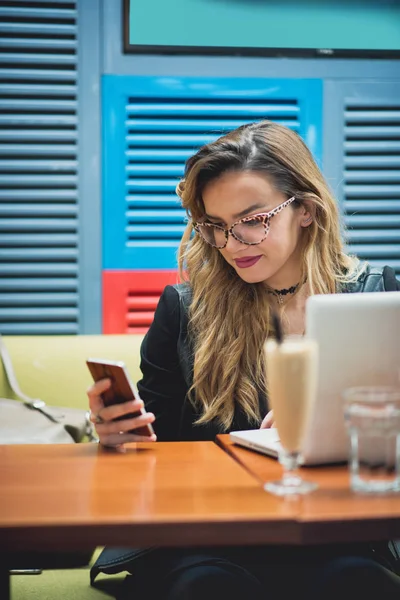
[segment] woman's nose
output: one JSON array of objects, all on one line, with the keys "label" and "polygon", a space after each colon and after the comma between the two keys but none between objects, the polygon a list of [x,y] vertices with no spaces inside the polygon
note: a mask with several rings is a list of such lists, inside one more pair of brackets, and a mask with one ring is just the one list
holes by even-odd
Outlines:
[{"label": "woman's nose", "polygon": [[235,253],[236,252],[244,246],[246,245],[239,241],[231,234],[228,237],[228,241],[225,250],[231,253]]}]

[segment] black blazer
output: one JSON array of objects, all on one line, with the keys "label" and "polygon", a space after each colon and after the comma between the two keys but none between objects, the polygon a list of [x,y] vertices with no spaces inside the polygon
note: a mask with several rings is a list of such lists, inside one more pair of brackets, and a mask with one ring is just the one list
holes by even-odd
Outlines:
[{"label": "black blazer", "polygon": [[[143,341],[141,349],[141,368],[143,376],[138,385],[139,391],[147,410],[153,412],[156,418],[154,426],[159,441],[214,440],[216,435],[223,432],[216,422],[200,426],[194,425],[198,415],[187,397],[187,393],[193,381],[193,353],[191,340],[187,330],[188,320],[188,310],[191,299],[191,291],[188,283],[166,287],[160,299],[153,322]],[[368,266],[356,281],[342,289],[342,293],[388,291],[400,291],[400,284],[391,268],[377,269]],[[244,414],[237,410],[230,430],[240,430],[251,429],[255,427]],[[260,415],[264,415],[269,411],[265,394],[259,393]]]}]

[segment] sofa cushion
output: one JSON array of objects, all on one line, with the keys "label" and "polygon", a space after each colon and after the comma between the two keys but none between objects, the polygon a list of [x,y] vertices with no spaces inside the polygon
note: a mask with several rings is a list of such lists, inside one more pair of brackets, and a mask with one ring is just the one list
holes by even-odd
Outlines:
[{"label": "sofa cushion", "polygon": [[[133,334],[120,335],[32,336],[4,336],[3,340],[9,352],[20,387],[24,393],[34,398],[39,398],[52,405],[87,409],[88,403],[86,391],[93,381],[84,360],[90,357],[124,361],[132,380],[137,381],[141,376],[139,367],[140,359],[140,346],[144,336]],[[5,378],[4,369],[0,368],[0,397],[14,397]]]}]

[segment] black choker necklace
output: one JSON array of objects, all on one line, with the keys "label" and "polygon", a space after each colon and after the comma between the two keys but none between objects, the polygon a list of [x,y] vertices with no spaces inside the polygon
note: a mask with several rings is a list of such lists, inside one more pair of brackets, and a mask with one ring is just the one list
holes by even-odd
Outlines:
[{"label": "black choker necklace", "polygon": [[295,293],[298,288],[300,284],[300,283],[297,284],[289,288],[279,289],[281,290],[275,289],[267,289],[267,292],[276,296],[279,304],[283,304],[285,296],[290,294],[291,295]]}]

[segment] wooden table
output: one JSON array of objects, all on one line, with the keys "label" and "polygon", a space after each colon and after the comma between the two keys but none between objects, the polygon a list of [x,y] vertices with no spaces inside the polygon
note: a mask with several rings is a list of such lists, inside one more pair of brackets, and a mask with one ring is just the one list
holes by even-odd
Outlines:
[{"label": "wooden table", "polygon": [[296,540],[296,510],[262,491],[262,486],[213,442],[181,443],[159,443],[132,445],[125,454],[105,450],[97,444],[0,446],[0,596],[2,600],[9,595],[8,567],[12,567],[9,553],[22,551],[90,549],[100,545],[129,546],[169,546],[265,543],[279,543]]},{"label": "wooden table", "polygon": [[58,549],[61,542],[64,549],[105,544],[123,546],[218,544],[273,543],[296,542],[295,508],[262,491],[262,486],[213,442],[179,443],[161,443],[133,446],[124,454],[102,449],[98,444],[14,446],[0,446],[0,551]]},{"label": "wooden table", "polygon": [[389,539],[400,536],[400,497],[365,498],[352,495],[348,488],[348,477],[346,468],[309,470],[309,477],[320,484],[320,490],[301,499],[280,499],[265,492],[260,484],[281,474],[281,470],[276,461],[231,445],[226,436],[218,439],[224,450],[211,442],[142,444],[130,446],[125,454],[105,450],[96,444],[0,446],[0,598],[5,598],[8,593],[8,558],[12,552],[25,551],[83,549],[103,545],[126,546],[244,545],[253,544],[300,544]]},{"label": "wooden table", "polygon": [[[297,532],[301,544],[322,543],[376,541],[400,538],[400,495],[369,496],[357,494],[351,491],[349,485],[349,471],[347,466],[330,466],[326,467],[302,467],[301,472],[302,477],[318,484],[319,488],[314,492],[296,499],[288,500],[297,511],[296,520],[298,526]],[[282,468],[277,460],[231,443],[229,435],[221,435],[216,437],[218,444],[261,484],[281,478]]]}]

